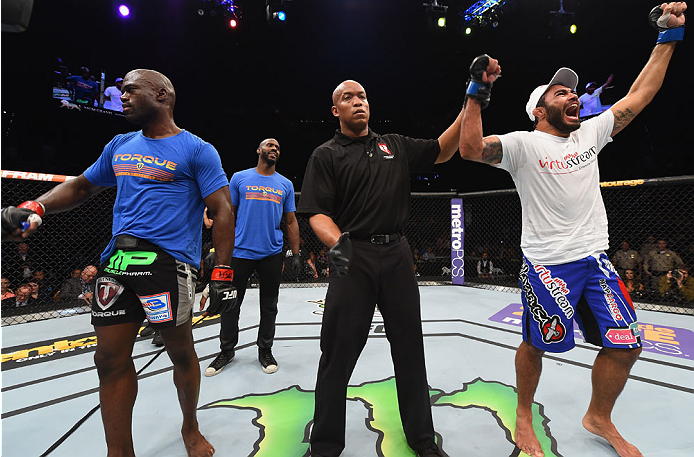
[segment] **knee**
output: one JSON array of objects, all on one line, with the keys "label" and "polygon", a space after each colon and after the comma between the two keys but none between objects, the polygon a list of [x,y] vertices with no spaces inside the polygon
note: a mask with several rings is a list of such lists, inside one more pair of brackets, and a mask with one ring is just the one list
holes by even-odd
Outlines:
[{"label": "knee", "polygon": [[128,370],[132,367],[132,360],[129,354],[118,354],[105,350],[101,350],[97,347],[94,357],[94,362],[100,379],[121,374]]}]

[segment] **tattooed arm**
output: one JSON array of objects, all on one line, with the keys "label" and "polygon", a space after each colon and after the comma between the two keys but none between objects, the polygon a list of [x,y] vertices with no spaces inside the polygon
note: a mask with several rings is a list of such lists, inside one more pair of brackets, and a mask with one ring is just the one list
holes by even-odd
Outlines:
[{"label": "tattooed arm", "polygon": [[661,87],[670,61],[674,51],[675,42],[669,42],[656,45],[652,52],[648,61],[645,66],[637,77],[626,96],[613,105],[610,109],[614,114],[614,124],[611,136],[613,137],[627,126],[652,100]]},{"label": "tattooed arm", "polygon": [[469,99],[463,113],[460,134],[459,150],[462,158],[468,160],[490,164],[496,164],[501,162],[503,154],[501,142],[496,136],[483,137],[480,103],[474,99]]}]

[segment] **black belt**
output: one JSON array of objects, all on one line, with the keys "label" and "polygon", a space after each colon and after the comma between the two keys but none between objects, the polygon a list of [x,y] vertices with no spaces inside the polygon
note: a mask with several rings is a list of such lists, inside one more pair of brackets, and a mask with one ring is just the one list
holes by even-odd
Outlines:
[{"label": "black belt", "polygon": [[355,240],[364,241],[368,241],[373,244],[381,245],[382,244],[386,244],[397,241],[403,236],[402,232],[397,232],[390,234],[378,234],[368,235],[351,234],[350,237]]}]

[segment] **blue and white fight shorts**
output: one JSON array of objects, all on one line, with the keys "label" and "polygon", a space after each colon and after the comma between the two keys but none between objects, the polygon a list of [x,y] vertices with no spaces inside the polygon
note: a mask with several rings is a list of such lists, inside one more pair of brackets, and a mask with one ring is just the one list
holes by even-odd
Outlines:
[{"label": "blue and white fight shorts", "polygon": [[525,256],[519,278],[523,308],[522,324],[523,340],[544,351],[553,352],[564,352],[574,348],[574,319],[586,342],[602,347],[619,348],[639,348],[641,344],[636,314],[628,292],[605,253],[599,253],[570,263],[555,265],[533,265]]}]

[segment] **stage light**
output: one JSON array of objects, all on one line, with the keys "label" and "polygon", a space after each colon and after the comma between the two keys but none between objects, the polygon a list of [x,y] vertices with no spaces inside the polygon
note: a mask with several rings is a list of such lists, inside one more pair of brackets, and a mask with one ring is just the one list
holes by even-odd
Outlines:
[{"label": "stage light", "polygon": [[466,27],[464,32],[466,35],[470,35],[472,31],[472,28],[470,27]]},{"label": "stage light", "polygon": [[446,23],[446,17],[448,6],[440,5],[437,0],[432,0],[432,3],[423,3],[425,10],[425,17],[427,25],[431,29],[445,29],[447,24]]},{"label": "stage light", "polygon": [[577,32],[577,28],[576,24],[572,24],[569,29],[569,30],[571,34],[575,34]]},{"label": "stage light", "polygon": [[118,8],[118,11],[122,18],[123,17],[128,17],[130,13],[130,10],[128,6],[124,4],[120,4]]},{"label": "stage light", "polygon": [[233,18],[229,20],[229,26],[232,28],[236,28],[238,24],[237,20]]},{"label": "stage light", "polygon": [[286,23],[287,19],[286,8],[287,4],[286,0],[266,0],[266,18],[267,22],[273,25],[282,25]]},{"label": "stage light", "polygon": [[478,0],[465,10],[460,13],[466,26],[485,26],[490,25],[495,28],[498,26],[498,19],[503,13],[503,8],[507,2],[507,0]]}]

